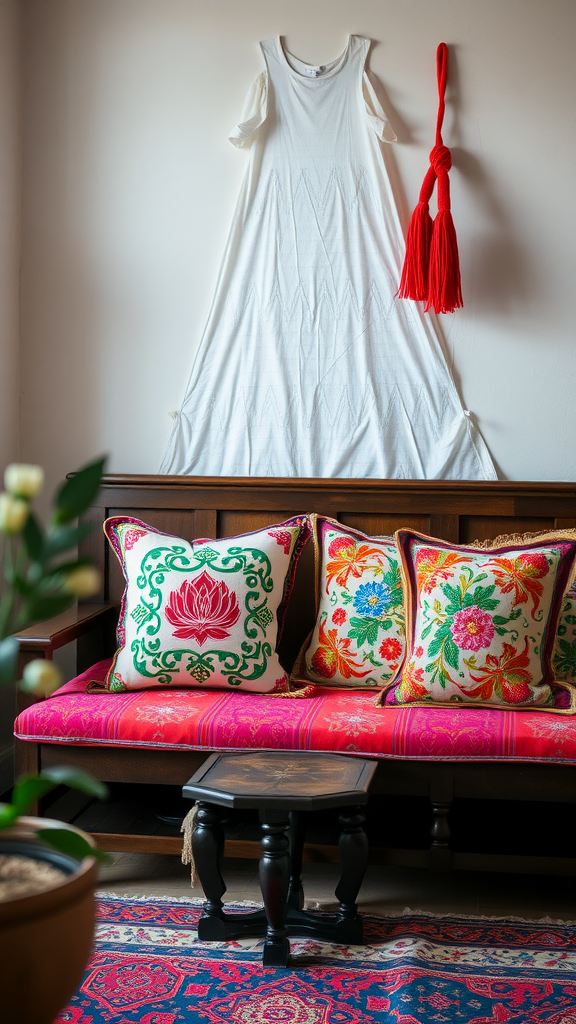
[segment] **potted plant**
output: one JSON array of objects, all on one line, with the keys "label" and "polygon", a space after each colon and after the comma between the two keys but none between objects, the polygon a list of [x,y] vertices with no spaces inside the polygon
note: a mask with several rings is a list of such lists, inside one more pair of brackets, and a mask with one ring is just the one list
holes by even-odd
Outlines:
[{"label": "potted plant", "polygon": [[[0,803],[0,961],[3,981],[0,990],[0,1015],[4,1024],[50,1024],[77,988],[90,950],[94,926],[94,892],[98,860],[105,857],[88,835],[68,824],[25,815],[30,805],[61,784],[104,799],[107,787],[83,772],[68,768],[54,768],[16,780],[10,803]],[[104,461],[96,461],[72,476],[58,489],[49,526],[44,528],[32,510],[31,501],[42,487],[43,473],[39,466],[10,465],[5,472],[5,490],[0,496],[0,538],[3,548],[3,582],[0,603],[0,685],[12,684],[17,677],[18,642],[14,634],[28,625],[64,612],[77,598],[91,596],[98,588],[98,575],[89,560],[70,556],[88,528],[75,522],[93,501],[99,489]],[[43,697],[53,692],[62,681],[58,668],[50,661],[38,658],[25,666],[19,688]]]}]

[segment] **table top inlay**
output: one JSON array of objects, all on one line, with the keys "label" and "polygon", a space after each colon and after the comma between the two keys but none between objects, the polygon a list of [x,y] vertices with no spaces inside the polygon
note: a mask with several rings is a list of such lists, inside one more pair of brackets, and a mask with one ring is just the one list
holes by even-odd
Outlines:
[{"label": "table top inlay", "polygon": [[189,781],[182,792],[188,797],[233,806],[270,807],[288,804],[295,809],[308,809],[366,802],[368,787],[376,767],[375,761],[338,755],[300,751],[251,751],[213,755]]}]

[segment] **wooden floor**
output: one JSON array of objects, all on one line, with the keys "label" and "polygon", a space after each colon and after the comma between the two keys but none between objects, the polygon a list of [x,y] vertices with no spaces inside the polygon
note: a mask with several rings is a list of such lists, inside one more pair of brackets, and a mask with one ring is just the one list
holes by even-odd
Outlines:
[{"label": "wooden floor", "polygon": [[[370,865],[360,895],[360,909],[367,913],[394,915],[408,908],[440,914],[459,914],[485,916],[511,916],[529,919],[549,918],[576,921],[576,881],[575,877],[518,875],[461,871],[442,874],[419,868]],[[176,856],[123,853],[114,855],[114,864],[101,870],[99,889],[121,895],[160,895],[176,897],[203,897],[200,888],[191,889],[189,871]],[[257,861],[225,859],[223,872],[228,888],[226,900],[259,900]],[[333,899],[333,891],[338,878],[337,864],[304,864],[304,885],[308,905],[320,904],[328,908]]]}]

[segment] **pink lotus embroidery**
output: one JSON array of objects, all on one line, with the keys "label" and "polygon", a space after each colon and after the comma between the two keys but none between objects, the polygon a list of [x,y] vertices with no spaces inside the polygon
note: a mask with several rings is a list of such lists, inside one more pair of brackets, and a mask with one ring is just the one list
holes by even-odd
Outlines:
[{"label": "pink lotus embroidery", "polygon": [[490,645],[495,633],[495,627],[491,616],[485,611],[475,605],[457,612],[454,616],[451,630],[454,641],[458,647],[464,650],[477,651]]},{"label": "pink lotus embroidery", "polygon": [[230,635],[231,629],[241,616],[236,596],[223,581],[218,582],[204,571],[191,581],[185,581],[179,589],[171,592],[166,608],[166,617],[170,624],[177,627],[173,632],[174,637],[184,639],[195,639],[201,647],[208,639],[221,640]]}]

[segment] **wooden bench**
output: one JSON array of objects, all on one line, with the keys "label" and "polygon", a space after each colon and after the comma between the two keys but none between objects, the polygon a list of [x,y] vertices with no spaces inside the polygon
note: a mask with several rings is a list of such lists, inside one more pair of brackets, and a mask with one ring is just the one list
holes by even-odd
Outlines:
[{"label": "wooden bench", "polygon": [[[105,478],[100,497],[86,518],[95,528],[82,546],[82,553],[91,555],[102,575],[102,592],[90,604],[29,629],[21,635],[22,660],[40,656],[51,658],[55,649],[76,640],[78,672],[113,651],[115,619],[124,584],[117,560],[104,538],[101,527],[107,516],[132,515],[159,529],[187,539],[230,536],[265,527],[297,513],[316,511],[372,535],[392,534],[399,527],[410,527],[446,540],[463,543],[491,538],[499,534],[576,527],[576,483],[565,483],[227,478],[110,475]],[[454,799],[576,802],[576,764],[457,763],[391,759],[379,765],[371,792],[401,796],[427,796],[433,808],[432,843],[429,850],[408,852],[382,848],[376,859],[441,867],[558,871],[565,874],[576,874],[576,859],[471,853],[451,854],[447,815]],[[54,764],[77,764],[106,782],[182,785],[212,752],[125,749],[16,741],[17,772],[32,771]],[[280,654],[288,668],[314,622],[313,560],[310,544],[302,556],[288,613]],[[128,835],[121,830],[97,836],[108,849],[164,852],[180,850],[179,837]],[[227,852],[258,855],[258,843],[231,843]]]}]

